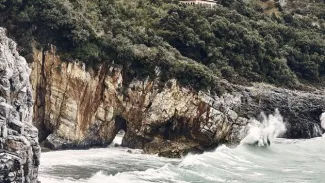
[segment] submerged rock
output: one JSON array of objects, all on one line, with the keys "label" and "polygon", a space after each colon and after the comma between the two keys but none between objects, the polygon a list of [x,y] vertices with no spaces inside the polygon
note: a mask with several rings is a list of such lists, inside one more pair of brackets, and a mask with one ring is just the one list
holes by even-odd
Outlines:
[{"label": "submerged rock", "polygon": [[5,183],[9,183],[13,182],[18,183],[37,183],[39,161],[40,157],[40,147],[38,141],[38,130],[32,125],[33,107],[32,91],[29,80],[30,70],[24,58],[19,55],[16,49],[16,43],[12,40],[6,37],[6,30],[0,27],[0,182]]}]

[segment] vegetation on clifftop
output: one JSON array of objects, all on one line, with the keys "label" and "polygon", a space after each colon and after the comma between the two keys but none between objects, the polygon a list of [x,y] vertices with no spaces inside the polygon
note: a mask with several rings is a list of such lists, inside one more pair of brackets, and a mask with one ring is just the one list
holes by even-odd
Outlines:
[{"label": "vegetation on clifftop", "polygon": [[247,82],[256,81],[291,87],[297,87],[301,82],[316,84],[324,83],[325,78],[325,1],[288,1],[287,7],[283,7],[278,4],[270,7],[253,1],[229,0],[220,0],[218,5],[211,9],[180,5],[177,1],[171,0],[34,0],[0,0],[0,23],[6,27],[21,46],[20,53],[27,55],[31,52],[31,42],[35,41],[41,45],[54,44],[66,59],[78,59],[89,65],[95,66],[99,63],[108,61],[123,65],[126,71],[136,77],[153,75],[156,67],[160,67],[162,79],[174,77],[184,84],[199,88],[207,88],[213,90],[216,86],[216,78],[222,77],[234,82]]}]

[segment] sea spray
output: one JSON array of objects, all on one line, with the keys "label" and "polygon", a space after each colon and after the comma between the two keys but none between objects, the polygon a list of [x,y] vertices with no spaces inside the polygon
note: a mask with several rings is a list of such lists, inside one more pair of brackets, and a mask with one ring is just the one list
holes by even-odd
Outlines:
[{"label": "sea spray", "polygon": [[321,127],[325,130],[325,112],[321,114],[320,119],[321,123]]},{"label": "sea spray", "polygon": [[202,154],[191,154],[181,159],[169,159],[156,156],[138,153],[127,153],[128,149],[119,147],[71,151],[56,151],[43,153],[41,157],[43,162],[40,169],[40,178],[41,182],[50,183],[101,183],[105,182],[114,183],[155,183],[159,182],[168,183],[214,183],[235,182],[242,183],[246,182],[253,183],[272,183],[295,182],[317,183],[324,182],[324,169],[325,159],[322,154],[325,150],[325,135],[324,137],[305,140],[299,140],[277,139],[273,141],[272,148],[258,148],[254,146],[238,146],[235,148],[228,147],[224,145],[219,146],[215,151],[206,152]]},{"label": "sea spray", "polygon": [[286,129],[283,119],[278,109],[276,109],[274,113],[275,114],[271,114],[267,117],[264,113],[261,113],[261,117],[262,117],[261,121],[254,119],[251,120],[247,127],[248,128],[248,132],[246,137],[240,142],[243,144],[248,144],[262,146],[269,146],[271,142],[275,138],[280,136],[285,133]]},{"label": "sea spray", "polygon": [[112,142],[109,146],[110,147],[115,147],[120,146],[122,145],[122,141],[125,134],[126,133],[122,130],[118,132]]}]

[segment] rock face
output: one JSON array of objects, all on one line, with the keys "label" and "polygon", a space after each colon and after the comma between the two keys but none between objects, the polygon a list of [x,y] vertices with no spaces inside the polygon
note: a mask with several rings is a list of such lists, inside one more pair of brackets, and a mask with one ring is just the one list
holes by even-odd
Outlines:
[{"label": "rock face", "polygon": [[250,117],[258,116],[258,113],[262,112],[266,112],[267,114],[271,114],[275,108],[278,108],[284,118],[287,127],[287,131],[284,137],[296,139],[301,138],[309,138],[318,137],[322,135],[324,131],[321,127],[321,123],[320,118],[321,114],[325,111],[325,98],[324,91],[316,90],[312,92],[293,91],[285,89],[268,86],[257,85],[253,87],[238,87],[237,89],[241,90],[242,96],[242,100],[241,111],[239,115],[241,114],[245,116]]},{"label": "rock face", "polygon": [[38,171],[40,152],[40,148],[38,142],[38,130],[32,125],[33,107],[32,91],[29,80],[30,70],[24,58],[19,56],[18,52],[16,50],[16,43],[10,39],[7,38],[5,29],[0,28],[0,163],[0,182],[5,183],[16,182],[29,183],[33,183],[37,182]]},{"label": "rock face", "polygon": [[245,128],[251,118],[256,118],[263,111],[270,114],[278,107],[286,122],[288,130],[285,136],[291,138],[308,138],[321,135],[319,115],[325,110],[325,96],[315,93],[307,93],[276,88],[270,86],[258,85],[250,87],[239,86],[230,84],[225,81],[219,81],[225,92],[219,96],[202,91],[197,92],[177,84],[174,79],[164,83],[160,83],[159,76],[155,79],[140,80],[124,76],[121,67],[114,65],[101,65],[96,72],[92,70],[86,71],[84,64],[64,62],[55,53],[55,48],[51,47],[44,51],[35,50],[32,76],[33,86],[35,93],[34,121],[40,132],[40,140],[45,142],[45,146],[54,149],[79,148],[85,148],[93,146],[104,146],[110,144],[120,129],[126,132],[121,145],[133,148],[142,148],[148,153],[158,153],[163,156],[178,157],[192,150],[200,151],[215,147],[222,143],[238,143],[244,136]]}]

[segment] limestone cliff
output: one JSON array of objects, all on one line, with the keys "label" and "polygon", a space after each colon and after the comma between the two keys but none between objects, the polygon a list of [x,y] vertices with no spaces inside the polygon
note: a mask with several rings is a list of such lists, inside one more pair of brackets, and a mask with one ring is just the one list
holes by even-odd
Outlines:
[{"label": "limestone cliff", "polygon": [[157,79],[140,80],[135,78],[127,78],[123,74],[123,69],[115,65],[102,65],[96,70],[85,70],[85,65],[74,62],[62,62],[60,58],[55,52],[55,47],[43,51],[35,50],[32,66],[32,80],[35,98],[34,118],[35,124],[40,130],[40,140],[45,142],[45,146],[53,149],[82,148],[107,145],[111,143],[118,131],[122,130],[126,131],[122,145],[133,148],[142,148],[149,153],[159,153],[164,156],[178,157],[190,150],[203,150],[215,147],[221,143],[238,143],[243,137],[243,131],[251,118],[256,118],[262,110],[271,114],[277,107],[283,115],[289,129],[285,136],[291,138],[308,138],[322,135],[319,116],[325,109],[325,97],[316,92],[310,93],[286,90],[269,86],[258,85],[251,87],[238,86],[230,84],[225,81],[221,81],[224,93],[219,96],[210,94],[209,92],[197,91],[181,86],[173,79],[163,83],[159,79],[159,69],[157,69]]},{"label": "limestone cliff", "polygon": [[6,37],[6,30],[0,27],[0,163],[0,182],[5,183],[13,182],[32,183],[37,182],[38,170],[39,163],[40,149],[38,142],[38,130],[32,125],[33,107],[32,91],[30,85],[29,76],[31,71],[28,66],[26,61],[22,56],[21,58],[16,50],[16,43],[12,40]]}]

